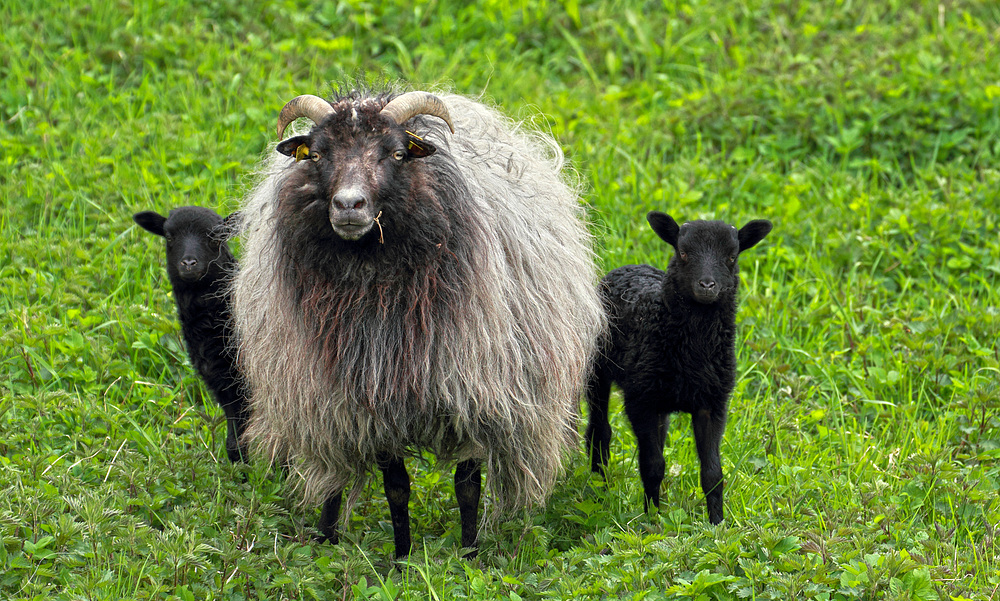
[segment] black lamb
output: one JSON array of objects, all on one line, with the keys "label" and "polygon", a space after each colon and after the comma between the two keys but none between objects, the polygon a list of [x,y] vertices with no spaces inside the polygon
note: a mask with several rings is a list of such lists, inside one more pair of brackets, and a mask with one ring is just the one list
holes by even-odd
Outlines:
[{"label": "black lamb", "polygon": [[598,285],[611,325],[591,374],[587,395],[590,415],[586,435],[593,471],[604,475],[611,435],[608,414],[610,386],[615,382],[622,389],[624,409],[637,439],[639,470],[644,489],[644,507],[659,506],[659,492],[664,473],[663,449],[671,412],[689,412],[701,468],[701,484],[706,497],[709,520],[714,525],[723,520],[723,479],[719,448],[727,418],[728,400],[735,383],[736,359],[735,344],[739,254],[759,243],[773,228],[768,220],[752,220],[740,229],[721,221],[692,221],[679,226],[669,215],[653,211],[646,216],[654,232],[676,250],[665,272],[648,265],[628,265],[609,272]]},{"label": "black lamb", "polygon": [[238,268],[237,261],[231,252],[226,241],[235,213],[224,219],[212,210],[202,207],[186,206],[173,209],[167,218],[154,211],[137,212],[133,217],[135,222],[146,230],[166,239],[167,269],[188,354],[193,365],[225,413],[227,420],[226,452],[232,462],[244,461],[247,456],[247,447],[242,438],[249,417],[248,392],[232,349],[235,338],[231,313],[231,296],[228,281]]}]

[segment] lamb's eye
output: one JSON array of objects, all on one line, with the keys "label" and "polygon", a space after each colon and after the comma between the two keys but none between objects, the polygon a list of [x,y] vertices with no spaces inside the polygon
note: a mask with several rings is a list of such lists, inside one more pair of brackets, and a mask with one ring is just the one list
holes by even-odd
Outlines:
[{"label": "lamb's eye", "polygon": [[688,257],[688,255],[686,252],[682,251],[679,254],[681,260],[683,261],[687,261]]},{"label": "lamb's eye", "polygon": [[392,153],[391,157],[397,161],[401,161],[405,158],[405,154],[406,154],[404,150],[397,150]]},{"label": "lamb's eye", "polygon": [[728,261],[730,265],[735,264],[736,260],[736,256],[735,255],[731,255],[730,257],[729,255]]},{"label": "lamb's eye", "polygon": [[315,162],[319,161],[320,157],[320,155],[316,152],[311,152],[309,156],[309,157],[311,161]]}]

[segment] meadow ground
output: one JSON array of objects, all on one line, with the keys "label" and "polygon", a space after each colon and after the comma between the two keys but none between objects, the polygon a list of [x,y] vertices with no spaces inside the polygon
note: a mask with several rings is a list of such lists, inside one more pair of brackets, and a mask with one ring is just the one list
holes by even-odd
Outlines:
[{"label": "meadow ground", "polygon": [[[0,6],[0,597],[10,599],[900,599],[1000,599],[1000,353],[1000,198],[1000,7],[982,0],[855,2],[708,0],[698,3],[459,0],[106,2],[9,1]],[[393,562],[388,513],[377,480],[351,517],[339,547],[309,541],[317,510],[299,507],[265,466],[233,467],[224,458],[222,417],[185,359],[162,261],[162,243],[132,225],[132,212],[192,203],[230,211],[254,180],[254,163],[274,142],[275,112],[294,94],[319,93],[361,71],[478,96],[555,134],[584,187],[603,268],[639,261],[664,266],[669,254],[644,223],[647,210],[664,210],[679,218],[772,219],[776,230],[744,260],[738,381],[722,451],[726,479],[726,521],[713,528],[706,521],[688,418],[677,417],[669,439],[662,512],[644,515],[632,436],[618,416],[608,486],[591,477],[581,449],[546,508],[484,532],[479,559],[461,560],[450,472],[412,463],[414,551],[407,564]]]}]

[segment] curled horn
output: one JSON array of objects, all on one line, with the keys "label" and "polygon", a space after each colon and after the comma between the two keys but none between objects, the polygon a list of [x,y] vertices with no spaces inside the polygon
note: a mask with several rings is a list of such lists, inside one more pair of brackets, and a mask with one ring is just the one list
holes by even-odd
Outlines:
[{"label": "curled horn", "polygon": [[453,134],[454,130],[449,112],[443,101],[433,94],[421,91],[414,91],[402,94],[391,101],[381,110],[380,114],[388,116],[400,125],[417,115],[425,114],[437,117],[445,121]]},{"label": "curled horn", "polygon": [[300,95],[287,102],[281,110],[278,117],[277,132],[279,141],[282,137],[285,129],[291,122],[300,117],[306,117],[318,124],[324,118],[335,111],[327,101],[315,95]]}]

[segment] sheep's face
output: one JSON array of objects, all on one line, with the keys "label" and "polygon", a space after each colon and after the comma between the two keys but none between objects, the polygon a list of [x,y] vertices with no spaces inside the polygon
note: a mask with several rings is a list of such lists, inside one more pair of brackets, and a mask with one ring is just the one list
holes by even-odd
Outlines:
[{"label": "sheep's face", "polygon": [[668,275],[676,284],[676,289],[698,303],[712,304],[734,293],[738,286],[738,258],[740,253],[752,247],[765,237],[772,227],[771,221],[763,220],[753,220],[740,229],[721,221],[692,221],[679,226],[670,216],[663,213],[651,212],[647,218],[656,233],[675,248],[675,254],[668,264]]},{"label": "sheep's face", "polygon": [[283,211],[299,214],[303,225],[314,228],[326,221],[336,236],[345,241],[378,240],[381,235],[380,215],[393,209],[392,205],[405,197],[416,174],[413,161],[435,153],[435,147],[378,112],[381,107],[376,101],[358,105],[343,103],[335,106],[336,111],[305,135],[292,137],[276,146],[279,153],[296,158],[294,170],[279,193],[279,202]]},{"label": "sheep's face", "polygon": [[204,207],[179,207],[171,211],[168,218],[153,211],[138,212],[132,217],[136,223],[153,234],[164,237],[166,241],[167,271],[172,282],[182,282],[191,283],[199,281],[209,275],[215,278],[220,272],[222,263],[229,259],[231,255],[226,244],[224,230],[226,221],[212,210]]}]

